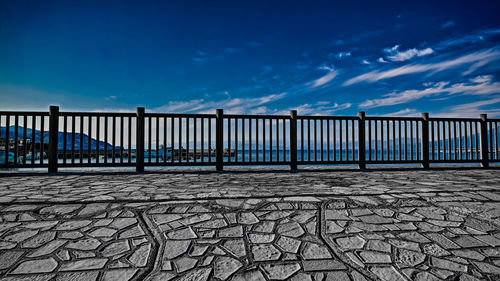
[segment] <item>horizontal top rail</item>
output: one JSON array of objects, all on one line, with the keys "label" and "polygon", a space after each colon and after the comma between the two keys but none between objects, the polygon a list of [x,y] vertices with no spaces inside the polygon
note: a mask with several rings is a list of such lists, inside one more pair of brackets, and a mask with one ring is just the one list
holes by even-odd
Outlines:
[{"label": "horizontal top rail", "polygon": [[359,120],[359,117],[355,116],[297,116],[297,119],[314,120]]},{"label": "horizontal top rail", "polygon": [[214,114],[189,114],[171,113],[145,113],[144,117],[165,117],[184,118],[216,118],[216,115]]},{"label": "horizontal top rail", "polygon": [[444,118],[439,118],[433,117],[435,118],[429,118],[429,121],[456,121],[469,122],[480,121],[480,119],[478,118],[448,118],[442,117]]},{"label": "horizontal top rail", "polygon": [[73,116],[83,116],[102,117],[135,117],[137,113],[121,113],[101,112],[60,112],[59,115],[62,116],[68,116],[66,117]]},{"label": "horizontal top rail", "polygon": [[420,117],[396,117],[378,116],[366,116],[366,120],[390,120],[415,121],[420,121],[423,119]]},{"label": "horizontal top rail", "polygon": [[231,114],[223,114],[224,118],[243,119],[289,119],[292,118],[288,115],[251,115]]},{"label": "horizontal top rail", "polygon": [[0,115],[28,115],[49,116],[49,112],[28,111],[0,111]]}]

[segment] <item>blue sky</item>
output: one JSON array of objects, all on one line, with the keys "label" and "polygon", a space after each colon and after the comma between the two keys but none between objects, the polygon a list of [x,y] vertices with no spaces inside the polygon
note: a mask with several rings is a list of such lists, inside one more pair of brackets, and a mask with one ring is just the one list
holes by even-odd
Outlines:
[{"label": "blue sky", "polygon": [[327,1],[323,2],[243,1],[164,1],[160,2],[64,1],[16,1],[0,0],[0,110],[46,110],[50,104],[61,105],[61,110],[86,111],[134,111],[137,105],[156,112],[214,112],[216,108],[224,108],[226,112],[253,114],[287,114],[290,109],[297,109],[301,115],[352,115],[365,110],[368,115],[420,116],[420,112],[430,112],[432,116],[477,116],[480,112],[500,117],[500,2],[496,1],[428,1]]}]

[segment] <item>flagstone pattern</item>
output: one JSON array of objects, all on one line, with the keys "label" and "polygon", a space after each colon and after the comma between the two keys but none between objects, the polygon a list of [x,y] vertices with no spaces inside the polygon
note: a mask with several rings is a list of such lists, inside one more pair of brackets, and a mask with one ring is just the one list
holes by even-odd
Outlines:
[{"label": "flagstone pattern", "polygon": [[[500,273],[500,170],[487,170],[399,171],[372,171],[364,173],[351,171],[327,172],[317,170],[295,173],[282,172],[264,173],[185,173],[191,180],[183,182],[174,174],[148,174],[154,179],[138,184],[145,174],[133,174],[65,175],[43,176],[39,175],[21,176],[9,174],[0,179],[0,194],[3,201],[0,205],[0,280],[303,280],[499,280]],[[156,198],[155,189],[160,194],[168,194],[168,199]],[[209,182],[219,180],[220,188]],[[36,189],[43,184],[42,191],[37,194]]]}]

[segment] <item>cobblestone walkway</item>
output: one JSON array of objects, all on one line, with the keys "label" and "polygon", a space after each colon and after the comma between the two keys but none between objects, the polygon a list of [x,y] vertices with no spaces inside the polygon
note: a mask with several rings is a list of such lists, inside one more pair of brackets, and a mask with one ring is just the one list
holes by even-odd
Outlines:
[{"label": "cobblestone walkway", "polygon": [[446,170],[332,171],[310,170],[293,173],[286,171],[237,171],[220,173],[202,172],[168,173],[64,173],[56,175],[34,174],[30,175],[0,174],[0,280],[236,280],[500,280],[500,170]]}]

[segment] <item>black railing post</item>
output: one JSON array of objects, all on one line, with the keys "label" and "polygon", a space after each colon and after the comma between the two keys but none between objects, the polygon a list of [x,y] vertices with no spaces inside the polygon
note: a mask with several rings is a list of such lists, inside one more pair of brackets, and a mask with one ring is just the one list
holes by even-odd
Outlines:
[{"label": "black railing post", "polygon": [[143,172],[144,170],[144,156],[145,134],[145,109],[142,107],[137,107],[137,111],[136,132],[136,171],[139,172]]},{"label": "black railing post", "polygon": [[366,167],[366,149],[365,138],[366,140],[365,133],[365,126],[366,128],[365,121],[366,119],[365,112],[358,112],[358,118],[359,116],[358,125],[358,158],[359,163],[358,165],[360,169],[365,169]]},{"label": "black railing post", "polygon": [[295,110],[291,110],[290,113],[291,118],[290,121],[290,166],[291,170],[297,170],[297,111]]},{"label": "black railing post", "polygon": [[216,170],[218,171],[222,171],[223,169],[223,109],[217,109],[216,112]]},{"label": "black railing post", "polygon": [[489,164],[488,139],[487,118],[487,114],[480,114],[480,118],[481,132],[480,139],[481,159],[481,166],[485,168],[489,168]]},{"label": "black railing post", "polygon": [[422,167],[425,168],[429,168],[430,164],[429,163],[429,113],[422,113],[422,143]]},{"label": "black railing post", "polygon": [[58,171],[58,157],[57,152],[58,148],[58,144],[59,110],[59,106],[50,106],[49,111],[49,147],[48,154],[49,152],[48,159],[49,163],[48,170],[49,173],[54,173]]}]

